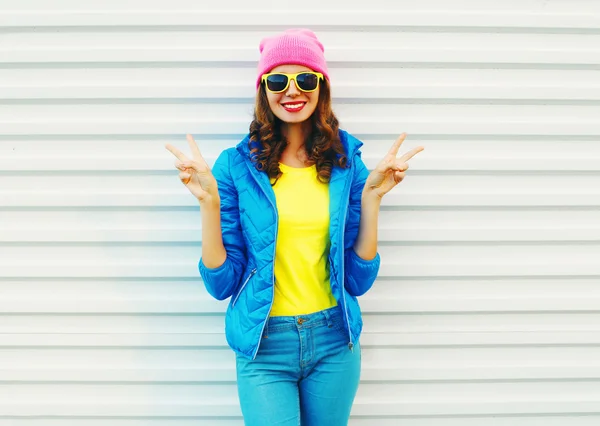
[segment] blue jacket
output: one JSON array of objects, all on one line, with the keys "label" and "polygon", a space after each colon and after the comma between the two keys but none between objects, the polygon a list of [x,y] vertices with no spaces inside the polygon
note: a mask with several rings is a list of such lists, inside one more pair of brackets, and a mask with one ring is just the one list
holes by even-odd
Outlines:
[{"label": "blue jacket", "polygon": [[[274,288],[274,262],[278,221],[275,195],[267,174],[258,170],[251,161],[247,135],[236,147],[224,150],[214,164],[212,172],[217,181],[221,202],[221,222],[223,241],[227,254],[225,262],[217,268],[207,268],[200,258],[199,269],[207,290],[215,299],[222,300],[231,297],[225,316],[225,331],[227,342],[235,352],[250,359],[256,358],[263,332],[272,304]],[[359,228],[362,189],[369,172],[361,158],[362,142],[340,129],[340,138],[347,154],[349,167],[344,169],[337,166],[333,168],[329,184],[330,202],[330,247],[329,260],[332,294],[342,308],[350,349],[359,338],[362,330],[362,319],[357,297],[370,289],[378,273],[380,262],[379,252],[373,260],[362,260],[353,249]]]}]

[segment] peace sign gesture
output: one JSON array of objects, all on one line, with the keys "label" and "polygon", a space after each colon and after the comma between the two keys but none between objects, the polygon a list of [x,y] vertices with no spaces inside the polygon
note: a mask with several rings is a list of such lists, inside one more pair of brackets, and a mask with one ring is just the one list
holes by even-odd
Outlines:
[{"label": "peace sign gesture", "polygon": [[180,170],[179,177],[182,182],[199,201],[203,204],[208,201],[220,204],[217,181],[212,174],[210,168],[204,159],[197,145],[192,136],[188,134],[186,137],[193,156],[191,160],[179,150],[168,143],[165,147],[179,159],[175,163],[175,167]]},{"label": "peace sign gesture", "polygon": [[399,158],[396,158],[399,149],[406,137],[406,133],[402,133],[392,146],[389,151],[383,159],[369,175],[365,184],[365,190],[369,190],[373,192],[381,198],[394,187],[404,179],[406,170],[408,169],[408,165],[407,161],[420,152],[424,150],[424,147],[420,146],[406,153]]}]

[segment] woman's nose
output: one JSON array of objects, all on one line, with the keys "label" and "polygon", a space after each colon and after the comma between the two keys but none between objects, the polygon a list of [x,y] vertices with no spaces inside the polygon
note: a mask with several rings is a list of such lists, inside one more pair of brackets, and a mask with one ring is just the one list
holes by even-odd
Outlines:
[{"label": "woman's nose", "polygon": [[300,94],[300,92],[297,87],[294,80],[291,80],[287,91],[286,94],[288,96],[293,97],[291,96],[296,96]]}]

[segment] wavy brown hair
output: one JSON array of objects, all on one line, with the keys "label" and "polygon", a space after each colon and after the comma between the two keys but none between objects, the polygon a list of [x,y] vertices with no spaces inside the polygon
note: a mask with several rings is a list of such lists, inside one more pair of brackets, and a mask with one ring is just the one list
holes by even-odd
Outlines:
[{"label": "wavy brown hair", "polygon": [[[311,132],[305,144],[306,151],[310,164],[316,164],[319,180],[324,183],[330,182],[332,169],[336,165],[342,168],[347,167],[347,157],[339,136],[339,123],[331,107],[331,93],[329,83],[325,78],[320,83],[319,97],[316,109],[308,120],[311,124]],[[281,131],[281,120],[274,115],[269,105],[266,92],[265,85],[261,84],[256,100],[253,120],[250,125],[250,138],[249,143],[250,157],[259,171],[266,171],[272,182],[277,180],[282,174],[278,164],[281,156],[288,143]]]}]

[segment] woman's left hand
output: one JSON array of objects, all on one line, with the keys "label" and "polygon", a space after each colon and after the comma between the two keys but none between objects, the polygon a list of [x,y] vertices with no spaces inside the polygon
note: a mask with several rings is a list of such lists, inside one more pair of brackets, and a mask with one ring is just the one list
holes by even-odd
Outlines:
[{"label": "woman's left hand", "polygon": [[366,181],[362,196],[372,194],[379,197],[380,199],[394,187],[404,179],[406,170],[408,169],[408,161],[418,153],[425,149],[421,146],[417,147],[406,153],[399,158],[396,158],[399,149],[406,137],[406,133],[402,133],[386,155],[369,175]]}]

